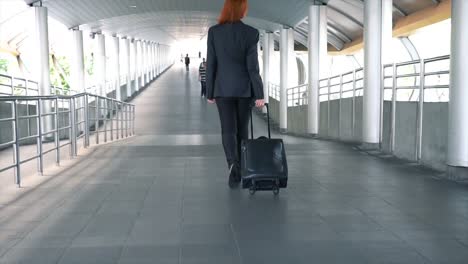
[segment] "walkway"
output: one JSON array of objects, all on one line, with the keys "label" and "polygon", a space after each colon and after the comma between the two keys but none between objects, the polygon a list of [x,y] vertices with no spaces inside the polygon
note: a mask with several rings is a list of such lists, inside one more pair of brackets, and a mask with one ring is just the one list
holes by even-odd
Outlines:
[{"label": "walkway", "polygon": [[[220,143],[218,118],[215,106],[206,104],[200,97],[195,67],[189,74],[177,64],[134,100],[137,107],[136,137],[99,147],[81,162],[12,203],[0,206],[0,263],[159,263],[201,263],[205,264],[260,263],[468,263],[468,187],[437,179],[436,173],[390,159],[379,158],[355,151],[350,145],[285,136],[290,172],[289,188],[276,197],[270,192],[259,192],[251,197],[246,190],[228,190],[225,161]],[[256,135],[265,130],[264,122],[256,118]]]}]

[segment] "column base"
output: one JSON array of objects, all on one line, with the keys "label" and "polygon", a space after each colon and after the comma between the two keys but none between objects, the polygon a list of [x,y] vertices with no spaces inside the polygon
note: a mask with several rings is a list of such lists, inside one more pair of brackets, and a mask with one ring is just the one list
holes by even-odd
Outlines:
[{"label": "column base", "polygon": [[280,133],[285,134],[287,133],[287,129],[283,128],[280,128],[279,131]]},{"label": "column base", "polygon": [[456,181],[468,181],[468,168],[466,167],[462,167],[452,166],[448,165],[447,168],[446,175],[448,179]]},{"label": "column base", "polygon": [[379,150],[380,148],[380,144],[378,143],[369,143],[363,142],[363,144],[362,142],[360,146],[359,144],[359,148],[362,150]]},{"label": "column base", "polygon": [[307,133],[307,135],[306,133],[307,137],[312,138],[318,138],[319,136],[319,134],[313,133]]}]

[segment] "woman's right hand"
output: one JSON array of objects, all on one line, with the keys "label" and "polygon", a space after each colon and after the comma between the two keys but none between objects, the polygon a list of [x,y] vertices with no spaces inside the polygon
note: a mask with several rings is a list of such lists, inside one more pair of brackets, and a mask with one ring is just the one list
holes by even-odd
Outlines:
[{"label": "woman's right hand", "polygon": [[258,108],[260,108],[264,106],[265,104],[265,100],[263,99],[257,99],[259,100],[255,100],[255,106]]},{"label": "woman's right hand", "polygon": [[214,99],[207,99],[208,103],[212,104],[216,103],[216,100]]}]

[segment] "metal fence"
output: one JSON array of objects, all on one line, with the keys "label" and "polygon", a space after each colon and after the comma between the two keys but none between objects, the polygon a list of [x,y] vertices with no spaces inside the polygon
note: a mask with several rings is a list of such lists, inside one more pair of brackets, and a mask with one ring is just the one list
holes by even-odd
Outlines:
[{"label": "metal fence", "polygon": [[14,95],[19,96],[27,96],[31,95],[33,96],[39,94],[38,87],[38,82],[22,78],[17,78],[17,77],[0,74],[0,96]]},{"label": "metal fence", "polygon": [[[13,163],[0,169],[0,172],[14,170],[15,182],[19,187],[21,183],[21,165],[32,160],[38,160],[38,172],[42,174],[44,169],[44,155],[55,151],[55,162],[60,164],[61,150],[64,146],[70,146],[70,156],[76,156],[79,148],[78,141],[83,138],[83,148],[90,147],[90,139],[93,135],[96,144],[101,143],[101,138],[105,142],[134,135],[135,109],[134,105],[119,101],[114,99],[86,93],[69,96],[62,95],[48,96],[0,96],[0,102],[11,106],[11,116],[0,119],[0,123],[10,123],[12,133],[10,141],[0,144],[0,149],[13,148]],[[20,145],[29,140],[36,141],[37,150],[34,156],[23,159]],[[20,125],[23,120],[35,123],[36,133],[31,133],[30,129],[25,133]],[[25,104],[28,110],[26,114],[21,114],[18,108]],[[53,142],[54,147],[44,151],[43,144]],[[66,140],[61,140],[60,134],[67,133]],[[63,117],[68,118],[67,122],[63,122]],[[29,111],[31,105],[33,110]]]},{"label": "metal fence", "polygon": [[268,92],[269,90],[269,96],[274,99],[280,101],[280,86],[276,84],[270,83],[269,82],[269,87]]},{"label": "metal fence", "polygon": [[307,90],[308,84],[303,84],[301,85],[289,88],[287,90],[288,107],[303,105],[307,105],[307,98],[308,92]]},{"label": "metal fence", "polygon": [[[415,138],[415,160],[421,160],[424,112],[424,103],[445,103],[449,101],[450,71],[450,55],[431,58],[384,65],[382,69],[381,92],[381,138],[383,139],[384,124],[389,129],[390,143],[389,149],[392,154],[395,150],[396,120],[396,112],[398,107],[404,107],[396,102],[413,102],[416,107],[417,114],[415,122],[417,127]],[[341,125],[341,118],[343,100],[347,98],[351,101],[351,125],[353,138],[357,121],[356,114],[361,112],[357,107],[357,98],[364,96],[364,75],[363,68],[359,68],[352,71],[319,80],[319,100],[327,113],[320,117],[328,119],[323,123],[328,125],[327,133],[330,133],[331,118],[338,118]],[[307,84],[287,89],[288,101],[288,107],[308,104],[307,95]],[[331,104],[339,104],[338,116],[331,116]],[[384,104],[389,112],[389,119],[384,120]],[[339,125],[336,135],[341,135],[343,128]],[[270,90],[270,96],[274,97],[278,92]]]},{"label": "metal fence", "polygon": [[[385,101],[391,101],[390,148],[391,153],[395,150],[395,129],[397,102],[413,102],[417,103],[417,126],[415,160],[421,160],[422,145],[424,102],[449,102],[450,74],[450,56],[447,55],[428,59],[424,59],[400,63],[385,65],[383,69],[382,106]],[[381,132],[383,128],[383,123],[381,123]]]}]

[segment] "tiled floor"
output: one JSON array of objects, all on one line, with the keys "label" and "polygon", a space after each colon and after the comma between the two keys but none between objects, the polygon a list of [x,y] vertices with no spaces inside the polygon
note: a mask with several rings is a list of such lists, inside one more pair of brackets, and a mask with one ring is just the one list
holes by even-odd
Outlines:
[{"label": "tiled floor", "polygon": [[[289,187],[276,197],[270,192],[260,192],[252,196],[245,190],[230,190],[227,186],[227,171],[220,142],[217,110],[199,97],[199,87],[195,70],[188,73],[177,64],[136,98],[137,112],[136,137],[100,147],[78,164],[14,202],[0,208],[0,263],[159,263],[201,263],[205,264],[262,263],[468,263],[468,188],[463,185],[435,179],[436,173],[394,160],[378,158],[360,153],[343,144],[284,136],[287,150],[290,173]],[[255,117],[256,134],[260,135],[265,129],[264,122]]]}]

